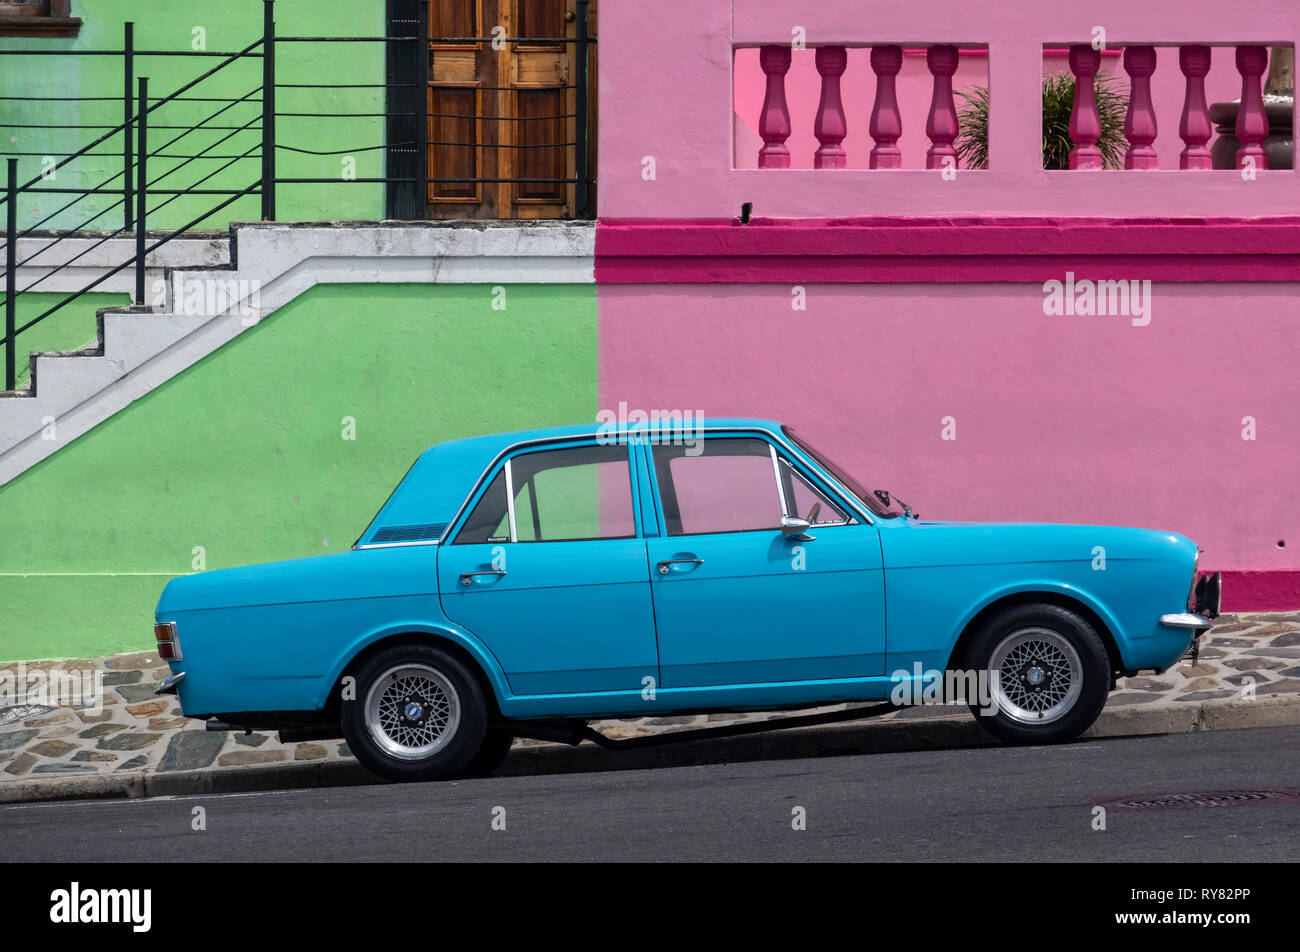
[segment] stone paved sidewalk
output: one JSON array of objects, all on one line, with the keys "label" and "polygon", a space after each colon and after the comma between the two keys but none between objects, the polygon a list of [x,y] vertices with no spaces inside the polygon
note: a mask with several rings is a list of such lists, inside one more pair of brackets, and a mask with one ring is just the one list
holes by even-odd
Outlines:
[{"label": "stone paved sidewalk", "polygon": [[[155,697],[153,687],[169,670],[152,652],[77,661],[28,662],[27,670],[102,670],[104,689],[102,709],[32,705],[0,707],[0,787],[7,781],[134,773],[159,774],[214,770],[223,771],[296,763],[355,762],[341,740],[281,744],[273,733],[207,733],[198,722],[181,717],[175,698]],[[1183,661],[1162,675],[1124,679],[1108,701],[1107,711],[1138,705],[1177,707],[1194,703],[1242,698],[1249,687],[1257,697],[1300,694],[1300,613],[1223,615],[1203,641],[1198,665]],[[759,714],[719,714],[596,722],[592,726],[619,739],[690,727],[784,716],[782,711]],[[943,717],[955,713],[948,707],[913,707],[876,719],[881,721]],[[518,741],[518,746],[550,746],[531,741]],[[16,669],[16,664],[0,665],[0,671]]]}]

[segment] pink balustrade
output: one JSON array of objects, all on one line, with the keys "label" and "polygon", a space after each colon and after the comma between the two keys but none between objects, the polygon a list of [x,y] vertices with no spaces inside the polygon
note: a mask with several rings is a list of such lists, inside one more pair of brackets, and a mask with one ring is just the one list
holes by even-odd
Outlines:
[{"label": "pink balustrade", "polygon": [[1212,158],[1208,144],[1213,131],[1206,98],[1205,79],[1211,67],[1211,47],[1203,45],[1187,45],[1179,49],[1179,62],[1180,70],[1186,78],[1186,94],[1179,129],[1179,134],[1185,145],[1180,157],[1180,168],[1186,170],[1207,170],[1212,168]]},{"label": "pink balustrade", "polygon": [[1129,145],[1125,158],[1125,168],[1131,170],[1150,170],[1158,167],[1157,154],[1153,147],[1157,132],[1158,126],[1151,95],[1151,77],[1156,68],[1156,54],[1153,46],[1134,46],[1124,49],[1124,67],[1130,78],[1131,88],[1129,105],[1123,130]]},{"label": "pink balustrade", "polygon": [[933,92],[925,130],[932,143],[927,152],[927,169],[956,167],[957,152],[953,145],[959,131],[958,118],[953,95],[952,78],[957,69],[959,61],[959,52],[957,46],[947,45],[931,46],[927,52],[927,66],[933,77]]},{"label": "pink balustrade", "polygon": [[788,168],[790,164],[790,153],[785,143],[791,131],[790,119],[785,96],[785,76],[791,66],[791,49],[786,46],[768,45],[761,50],[760,63],[766,78],[766,92],[758,128],[765,144],[759,154],[759,168]]},{"label": "pink balustrade", "polygon": [[1235,134],[1240,143],[1236,156],[1236,167],[1241,168],[1252,162],[1255,169],[1268,169],[1268,159],[1263,144],[1268,135],[1269,127],[1262,98],[1262,77],[1268,66],[1268,50],[1262,46],[1239,46],[1236,51],[1236,66],[1242,78],[1240,102],[1236,123]]},{"label": "pink balustrade", "polygon": [[896,144],[902,131],[902,122],[896,95],[896,78],[902,66],[902,49],[894,45],[874,47],[871,52],[871,66],[877,80],[875,101],[871,113],[870,132],[876,143],[871,152],[871,168],[895,169],[901,167],[901,152]]},{"label": "pink balustrade", "polygon": [[847,133],[847,124],[840,91],[840,79],[847,66],[847,52],[844,47],[822,47],[816,51],[816,65],[822,80],[821,93],[814,130],[820,144],[815,157],[815,167],[841,169],[845,167],[847,155],[841,144]]},{"label": "pink balustrade", "polygon": [[1102,169],[1102,155],[1097,145],[1101,134],[1101,128],[1094,88],[1101,61],[1100,52],[1089,46],[1075,45],[1069,51],[1069,65],[1075,79],[1075,95],[1069,123],[1069,132],[1074,144],[1069,156],[1069,165],[1071,169],[1090,171]]},{"label": "pink balustrade", "polygon": [[[1300,43],[1298,0],[1258,0],[1232,5],[1166,0],[1092,0],[1081,6],[1029,0],[935,0],[863,5],[861,0],[744,0],[659,0],[654,5],[623,4],[601,24],[601,215],[635,218],[678,215],[736,217],[747,202],[755,218],[911,216],[1263,217],[1300,209],[1300,177],[1282,165],[1285,116],[1264,92],[1273,51]],[[1061,134],[1072,118],[1074,139],[1044,159],[1041,85],[1048,76],[1076,77],[1078,103],[1062,102]],[[971,139],[969,119],[988,91],[987,138]],[[1088,84],[1094,77],[1104,84],[1100,113]]]},{"label": "pink balustrade", "polygon": [[[820,45],[798,50],[788,43],[736,49],[737,166],[770,169],[938,169],[964,167],[958,156],[960,96],[988,84],[988,47],[978,45],[935,44],[921,47],[887,44],[870,46]],[[1132,171],[1212,169],[1210,143],[1215,129],[1209,117],[1207,85],[1213,58],[1210,44],[1142,44],[1099,50],[1088,44],[1043,48],[1043,74],[1068,70],[1076,81],[1069,128],[1073,144],[1069,157],[1070,170],[1100,171],[1105,165],[1098,143],[1103,131],[1093,84],[1104,74],[1115,80],[1114,88],[1129,98],[1124,123],[1123,169]],[[1265,141],[1270,131],[1261,92],[1269,61],[1269,47],[1259,44],[1216,47],[1235,56],[1235,71],[1219,71],[1212,97],[1217,101],[1241,100],[1235,127],[1238,168],[1268,169]],[[756,64],[762,87],[762,102],[756,118],[756,162],[751,166],[739,152],[744,145],[742,104],[751,101],[752,73]],[[1160,142],[1158,108],[1172,109],[1176,103],[1181,112],[1176,127],[1181,153]],[[908,115],[917,125],[912,142],[923,128],[928,145],[923,154],[905,155]],[[923,56],[928,107],[921,122],[921,75],[905,73],[908,59]],[[1177,75],[1161,50],[1177,56]],[[816,91],[815,109],[810,104],[812,82]],[[966,69],[971,60],[981,61],[978,69]],[[807,69],[806,55],[816,67]]]}]

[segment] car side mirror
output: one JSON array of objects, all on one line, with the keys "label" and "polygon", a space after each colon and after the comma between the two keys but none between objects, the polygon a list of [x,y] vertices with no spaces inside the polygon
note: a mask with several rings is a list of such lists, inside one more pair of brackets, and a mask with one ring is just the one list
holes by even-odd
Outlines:
[{"label": "car side mirror", "polygon": [[781,521],[781,531],[784,536],[793,536],[802,534],[810,528],[811,524],[808,520],[797,517],[788,516],[784,516]]},{"label": "car side mirror", "polygon": [[795,516],[782,516],[781,529],[783,536],[790,537],[795,541],[813,541],[814,537],[806,535],[806,531],[811,527],[821,509],[821,505],[819,501],[812,506],[806,519]]}]

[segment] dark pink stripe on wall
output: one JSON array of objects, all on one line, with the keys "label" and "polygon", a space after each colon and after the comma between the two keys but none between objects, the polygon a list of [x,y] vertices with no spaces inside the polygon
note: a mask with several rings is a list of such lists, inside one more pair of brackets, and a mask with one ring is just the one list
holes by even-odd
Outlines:
[{"label": "dark pink stripe on wall", "polygon": [[1063,278],[1067,271],[1073,271],[1077,280],[1132,279],[1171,282],[1283,282],[1300,280],[1300,256],[1276,256],[1262,261],[1228,257],[1175,258],[1156,256],[1060,256],[1021,257],[993,256],[975,259],[955,256],[925,256],[882,258],[824,257],[622,257],[596,258],[596,282],[607,284],[666,283],[1034,283]]},{"label": "dark pink stripe on wall", "polygon": [[1229,612],[1293,611],[1300,608],[1300,571],[1283,570],[1227,571],[1222,572],[1223,584],[1222,611]]},{"label": "dark pink stripe on wall", "polygon": [[1047,219],[1043,218],[755,220],[743,227],[733,220],[609,220],[597,224],[596,275],[597,283],[744,283],[1037,282],[1061,278],[1068,269],[1079,278],[1125,278],[1188,282],[1300,281],[1300,217],[1261,219]]}]

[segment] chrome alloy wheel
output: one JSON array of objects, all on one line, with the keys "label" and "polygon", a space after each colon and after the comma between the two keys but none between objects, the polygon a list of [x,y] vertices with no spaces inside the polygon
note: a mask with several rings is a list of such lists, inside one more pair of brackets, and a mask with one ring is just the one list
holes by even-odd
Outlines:
[{"label": "chrome alloy wheel", "polygon": [[452,683],[441,671],[423,664],[403,664],[389,669],[376,679],[366,695],[364,711],[366,730],[376,745],[387,754],[401,760],[422,760],[436,753],[448,744],[457,731],[460,723],[460,700]]},{"label": "chrome alloy wheel", "polygon": [[992,696],[1000,711],[1013,721],[1024,724],[1037,725],[1050,723],[1064,716],[1072,709],[1082,690],[1083,666],[1078,652],[1068,639],[1052,629],[1034,627],[1016,630],[1000,641],[991,654],[989,664]]}]

